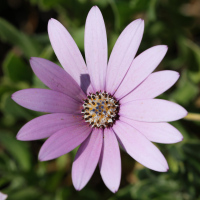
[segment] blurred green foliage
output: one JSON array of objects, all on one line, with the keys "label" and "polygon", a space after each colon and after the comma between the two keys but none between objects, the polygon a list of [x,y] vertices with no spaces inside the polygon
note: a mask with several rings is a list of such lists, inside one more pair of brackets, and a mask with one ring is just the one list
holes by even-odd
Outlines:
[{"label": "blurred green foliage", "polygon": [[170,168],[167,173],[158,173],[143,167],[122,151],[122,177],[120,189],[116,194],[112,194],[105,186],[97,169],[87,186],[81,192],[76,192],[72,185],[71,176],[71,166],[76,150],[55,160],[47,162],[38,162],[37,155],[43,141],[22,142],[15,139],[16,133],[26,122],[42,114],[34,112],[21,107],[11,100],[10,96],[14,92],[21,89],[33,87],[45,87],[30,69],[29,58],[35,56],[42,57],[58,63],[49,41],[46,29],[49,17],[57,18],[70,32],[84,56],[84,26],[87,13],[93,5],[98,5],[101,10],[105,20],[108,35],[109,55],[121,31],[134,19],[141,18],[145,19],[145,30],[139,53],[152,46],[165,43],[169,48],[167,55],[156,70],[170,69],[178,71],[181,75],[179,81],[168,91],[159,97],[179,103],[190,112],[200,113],[200,98],[199,94],[200,78],[200,0],[79,0],[2,0],[0,4],[0,60],[2,68],[0,75],[0,171],[0,190],[8,195],[8,200],[62,200],[71,199],[102,200],[106,199],[113,200],[127,200],[131,199],[152,200],[200,200],[200,122],[182,120],[171,123],[182,132],[184,139],[181,143],[168,145],[157,144],[167,159]]}]

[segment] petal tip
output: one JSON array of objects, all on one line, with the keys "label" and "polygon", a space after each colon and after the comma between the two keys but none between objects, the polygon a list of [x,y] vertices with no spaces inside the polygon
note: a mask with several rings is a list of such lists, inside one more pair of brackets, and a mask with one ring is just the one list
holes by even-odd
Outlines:
[{"label": "petal tip", "polygon": [[168,172],[169,168],[168,166],[166,167],[159,171],[162,172]]},{"label": "petal tip", "polygon": [[29,60],[31,66],[33,69],[33,62],[36,62],[37,58],[38,57],[31,57]]},{"label": "petal tip", "polygon": [[139,18],[134,21],[141,21],[139,22],[145,21],[141,18]]},{"label": "petal tip", "polygon": [[142,18],[140,23],[141,31],[144,32],[145,24],[144,20]]},{"label": "petal tip", "polygon": [[18,133],[16,136],[17,141],[18,140],[22,140],[22,138],[21,134]]},{"label": "petal tip", "polygon": [[43,149],[41,148],[38,156],[38,160],[41,161],[45,161],[45,157],[41,151]]},{"label": "petal tip", "polygon": [[176,71],[174,71],[174,74],[175,72],[179,79],[180,76],[180,73]]},{"label": "petal tip", "polygon": [[174,74],[174,84],[177,82],[180,77],[180,73],[176,71],[172,71]]},{"label": "petal tip", "polygon": [[168,46],[166,45],[157,45],[152,47],[153,48],[157,48],[158,51],[162,51],[160,50],[167,51],[168,50]]},{"label": "petal tip", "polygon": [[19,132],[16,136],[17,141],[18,140],[22,140],[21,139]]},{"label": "petal tip", "polygon": [[48,27],[49,25],[52,20],[52,18],[50,18],[48,22]]},{"label": "petal tip", "polygon": [[54,18],[51,18],[50,17],[49,22],[55,20]]},{"label": "petal tip", "polygon": [[166,51],[167,53],[168,47],[167,45],[157,45],[161,47],[160,48]]},{"label": "petal tip", "polygon": [[144,28],[144,20],[141,18],[139,18],[135,20],[130,23],[129,25],[133,25],[134,26],[137,24],[138,27],[140,27]]},{"label": "petal tip", "polygon": [[163,45],[163,47],[165,50],[165,54],[166,54],[168,50],[168,46],[167,45]]},{"label": "petal tip", "polygon": [[53,18],[50,18],[48,22],[48,27],[51,26],[53,22],[57,22],[57,20]]},{"label": "petal tip", "polygon": [[94,5],[90,10],[89,12],[95,10],[93,11],[98,10],[100,11],[100,10],[97,5]]},{"label": "petal tip", "polygon": [[47,156],[42,157],[42,156],[39,155],[38,158],[39,161],[47,161],[55,159],[56,158],[51,158]]},{"label": "petal tip", "polygon": [[17,136],[16,134],[16,139],[20,141],[31,141],[31,139],[27,137],[26,136],[26,135],[20,133],[22,132],[18,132]]},{"label": "petal tip", "polygon": [[50,157],[48,153],[43,151],[43,145],[40,151],[38,156],[38,160],[42,161],[46,161],[54,159]]},{"label": "petal tip", "polygon": [[158,172],[166,172],[170,169],[169,168],[168,166],[159,166],[161,167],[156,169],[154,168],[155,169],[149,168],[151,169]]},{"label": "petal tip", "polygon": [[177,136],[177,140],[173,142],[175,143],[182,142],[184,138],[183,137],[181,134],[178,138]]},{"label": "petal tip", "polygon": [[16,93],[18,92],[16,92],[11,95],[11,99],[16,102],[16,98],[15,100],[16,96]]},{"label": "petal tip", "polygon": [[116,193],[118,190],[119,189],[110,189],[111,192]]},{"label": "petal tip", "polygon": [[183,109],[183,117],[182,118],[186,117],[188,115],[188,111],[184,108]]},{"label": "petal tip", "polygon": [[138,22],[140,27],[144,28],[144,19],[140,18],[136,20],[134,20]]},{"label": "petal tip", "polygon": [[141,23],[144,23],[144,19],[140,18],[139,18],[141,21]]},{"label": "petal tip", "polygon": [[75,190],[79,191],[82,190],[83,186],[82,187],[79,183],[78,185],[73,182],[73,183]]},{"label": "petal tip", "polygon": [[41,161],[45,161],[45,160],[39,153],[38,160]]},{"label": "petal tip", "polygon": [[[32,57],[29,59],[30,61],[38,59],[38,57]],[[39,57],[39,59],[40,59],[40,58]]]},{"label": "petal tip", "polygon": [[15,100],[13,98],[14,93],[11,95],[11,99]]}]

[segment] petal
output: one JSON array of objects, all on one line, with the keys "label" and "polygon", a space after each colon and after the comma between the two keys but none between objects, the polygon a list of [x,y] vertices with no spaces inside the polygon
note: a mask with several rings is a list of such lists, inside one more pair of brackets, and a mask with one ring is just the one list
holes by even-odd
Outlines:
[{"label": "petal", "polygon": [[55,133],[47,139],[40,150],[39,155],[39,160],[42,161],[50,160],[56,158],[65,154],[69,152],[75,148],[83,142],[88,136],[91,133],[92,129],[84,122],[83,122],[78,125],[76,125],[70,126],[59,131]]},{"label": "petal", "polygon": [[183,137],[181,133],[175,128],[171,125],[167,123],[163,122],[155,123],[140,122],[125,118],[126,117],[120,117],[120,121],[122,121],[128,124],[136,129],[141,133],[148,139],[153,142],[162,143],[168,144],[175,143],[179,142],[183,140]]},{"label": "petal", "polygon": [[100,168],[100,172],[103,180],[106,186],[114,193],[118,190],[120,184],[121,174],[121,160],[119,146],[115,135],[112,129],[105,129],[104,132],[104,139],[101,155],[99,163]]},{"label": "petal", "polygon": [[120,108],[119,115],[120,115],[127,118],[138,121],[155,122],[163,122],[179,120],[187,115],[187,111],[184,108],[177,104],[173,102],[168,101],[159,99],[148,99],[146,100],[137,100],[126,103],[121,105]]},{"label": "petal", "polygon": [[8,195],[1,192],[0,193],[0,200],[6,200],[8,197]]},{"label": "petal", "polygon": [[118,120],[114,126],[113,127],[114,130],[121,142],[125,148],[126,152],[137,161],[143,165],[153,170],[161,172],[166,172],[168,169],[168,165],[166,160],[162,154],[157,147],[152,144],[145,136],[131,126],[123,122]]},{"label": "petal", "polygon": [[167,70],[166,71],[162,71],[153,73],[148,76],[138,87],[126,96],[119,101],[122,103],[124,103],[129,102],[134,100],[143,99],[151,99],[156,97],[157,96],[158,96],[167,90],[178,80],[179,76],[178,72]]},{"label": "petal", "polygon": [[30,121],[23,126],[19,131],[17,135],[17,139],[20,140],[24,141],[37,140],[49,137],[54,133],[60,130],[72,125],[81,123],[82,121],[82,116],[80,115],[76,115],[61,113],[56,113],[52,114],[49,114],[42,116],[36,118]]},{"label": "petal", "polygon": [[97,6],[94,6],[90,11],[87,17],[85,29],[85,51],[86,61],[88,69],[90,75],[91,83],[95,91],[104,90],[105,90],[106,68],[107,70],[107,41],[106,30],[103,18],[101,12]]},{"label": "petal", "polygon": [[50,19],[48,25],[48,32],[51,44],[53,48],[58,59],[63,67],[80,86],[83,90],[85,93],[90,85],[90,81],[86,66],[80,51],[79,50],[76,44],[71,36],[65,28],[61,23],[54,19]]},{"label": "petal", "polygon": [[76,190],[81,190],[88,182],[93,174],[99,160],[100,155],[103,141],[103,130],[101,129],[94,129],[92,133],[81,145],[75,157],[72,168],[72,178],[73,184]]},{"label": "petal", "polygon": [[81,114],[81,103],[64,94],[59,92],[46,89],[36,89],[32,88],[30,89],[26,89],[15,92],[12,96],[12,98],[15,102],[24,107],[35,111],[45,112],[54,113],[60,113],[77,114]]},{"label": "petal", "polygon": [[153,70],[157,67],[164,57],[167,51],[167,46],[163,45],[158,45],[147,50],[142,53],[134,59],[128,72],[118,89],[115,94],[115,97],[119,99],[123,97],[133,90],[136,87],[145,79],[146,79]]},{"label": "petal", "polygon": [[112,93],[110,94],[114,94],[117,89],[122,81],[130,66],[137,51],[141,41],[143,35],[144,27],[144,21],[140,19],[137,19],[128,25],[121,34],[118,39],[113,49],[108,63],[108,67],[106,81],[106,91]]},{"label": "petal", "polygon": [[30,63],[33,70],[37,77],[46,85],[51,89],[65,94],[77,100],[78,101],[83,102],[81,101],[87,97],[79,86],[69,74],[63,69],[57,65],[52,62],[42,58],[38,58],[34,57],[36,58],[31,58]]}]

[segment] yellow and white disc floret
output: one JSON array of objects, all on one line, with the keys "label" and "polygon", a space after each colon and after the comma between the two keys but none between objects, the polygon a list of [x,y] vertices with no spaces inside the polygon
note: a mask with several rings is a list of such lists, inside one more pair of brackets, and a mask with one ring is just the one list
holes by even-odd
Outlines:
[{"label": "yellow and white disc floret", "polygon": [[104,128],[111,127],[114,123],[116,119],[118,119],[119,106],[119,102],[111,95],[103,91],[104,92],[99,91],[101,92],[91,93],[86,97],[88,98],[84,100],[83,109],[82,111],[84,120],[92,125],[92,127],[100,128]]}]

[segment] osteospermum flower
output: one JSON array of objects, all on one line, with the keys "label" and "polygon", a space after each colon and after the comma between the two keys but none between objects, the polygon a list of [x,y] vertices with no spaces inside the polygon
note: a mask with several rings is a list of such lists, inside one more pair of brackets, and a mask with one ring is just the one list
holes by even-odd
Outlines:
[{"label": "osteospermum flower", "polygon": [[152,99],[171,87],[179,79],[179,74],[171,70],[152,73],[159,64],[167,52],[167,46],[163,45],[155,46],[145,51],[134,59],[141,41],[144,29],[144,21],[140,19],[134,21],[127,26],[119,37],[113,49],[107,65],[107,41],[105,25],[100,10],[95,6],[90,11],[86,20],[85,35],[85,54],[87,66],[76,44],[66,29],[55,19],[49,20],[48,29],[50,41],[57,57],[64,69],[49,61],[41,58],[31,58],[30,63],[34,72],[44,84],[51,89],[27,89],[16,92],[12,96],[13,100],[22,106],[32,110],[50,113],[32,120],[23,126],[17,135],[17,139],[26,141],[47,138],[39,153],[39,157],[41,161],[51,160],[69,152],[80,145],[72,167],[72,178],[74,186],[77,190],[81,190],[88,182],[98,163],[103,181],[112,192],[116,192],[119,187],[121,175],[121,160],[118,142],[130,156],[143,165],[155,171],[164,172],[168,170],[168,165],[164,157],[157,147],[150,142],[167,143],[176,143],[183,139],[179,131],[166,122],[177,120],[184,117],[187,113],[185,109],[175,103],[159,99]]}]

